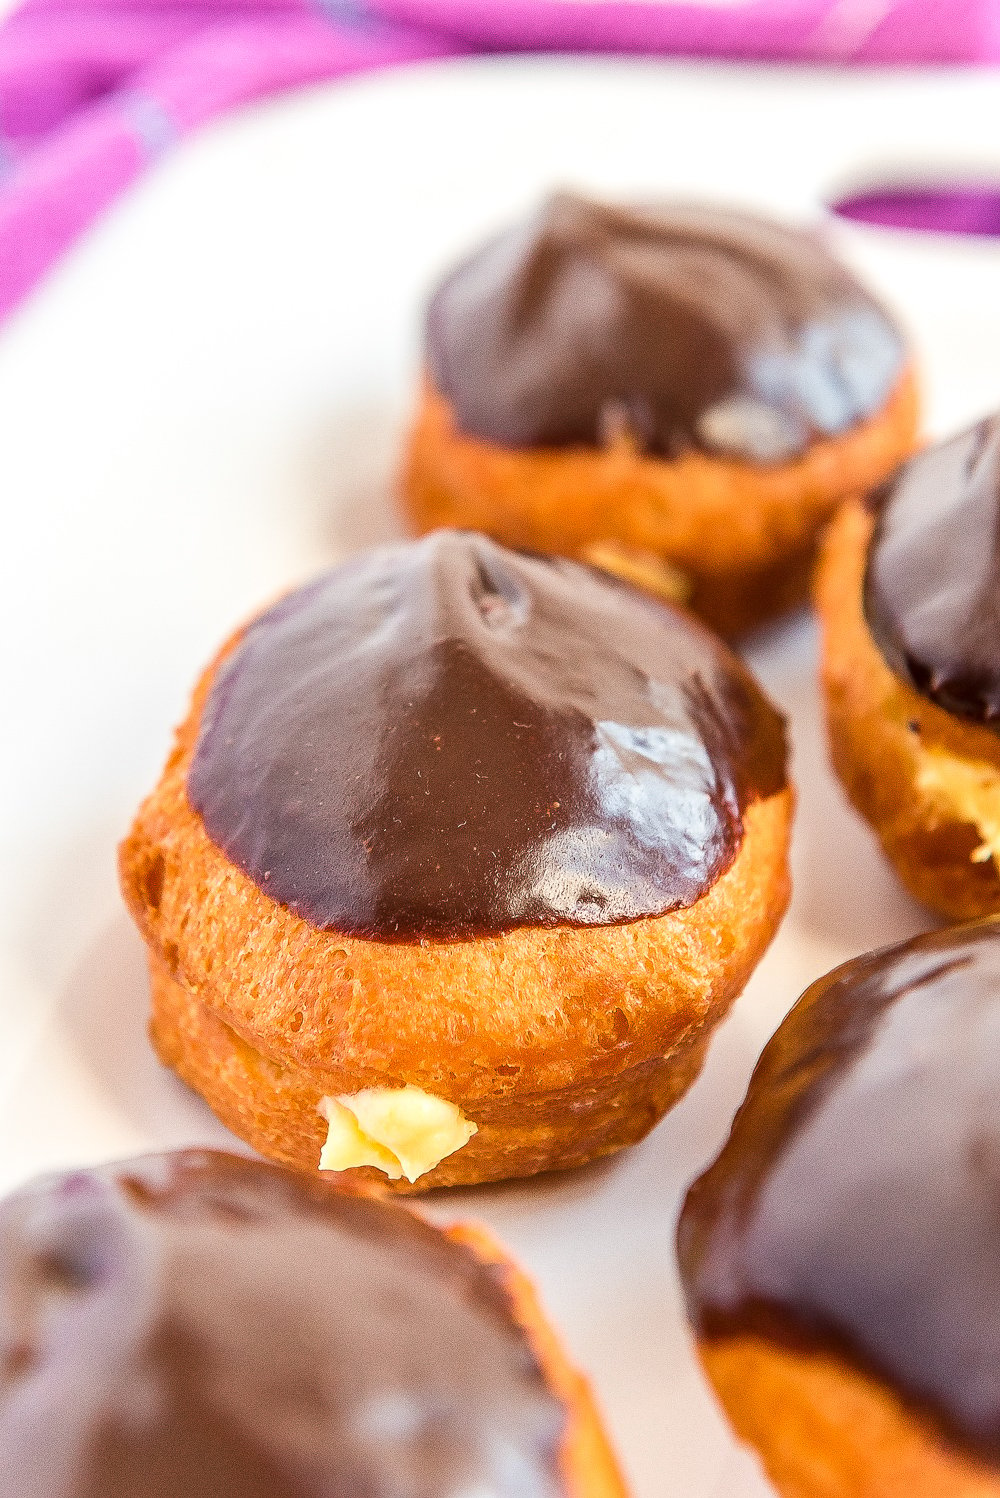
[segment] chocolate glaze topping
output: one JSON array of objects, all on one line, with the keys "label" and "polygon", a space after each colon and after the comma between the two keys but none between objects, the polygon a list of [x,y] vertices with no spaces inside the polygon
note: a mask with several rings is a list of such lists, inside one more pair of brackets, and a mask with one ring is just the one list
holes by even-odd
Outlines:
[{"label": "chocolate glaze topping", "polygon": [[911,459],[872,499],[881,508],[868,560],[864,591],[865,614],[873,637],[890,668],[925,697],[952,714],[984,724],[1000,733],[1000,414],[974,425],[970,430]]},{"label": "chocolate glaze topping", "polygon": [[609,925],[691,904],[708,890],[740,850],[745,806],[784,785],[783,724],[738,660],[700,624],[603,574],[564,560],[515,554],[476,534],[445,532],[362,556],[290,596],[255,621],[215,676],[188,779],[188,796],[214,842],[267,893],[317,926],[389,939],[494,933],[519,925]]},{"label": "chocolate glaze topping", "polygon": [[764,1051],[722,1154],[689,1191],[677,1236],[691,1322],[703,1337],[748,1331],[833,1351],[885,1379],[958,1441],[995,1462],[1000,1460],[1000,922],[985,922],[932,934],[844,965],[809,988]]},{"label": "chocolate glaze topping", "polygon": [[193,1151],[47,1179],[26,1188],[0,1206],[0,1496],[12,1498],[435,1498],[476,1492],[506,1498],[556,1498],[564,1411],[550,1393],[496,1271],[401,1208],[345,1196],[281,1169],[228,1155]]},{"label": "chocolate glaze topping", "polygon": [[765,464],[798,456],[814,439],[843,432],[879,411],[903,369],[904,351],[900,334],[879,304],[810,235],[742,212],[684,202],[635,208],[598,203],[564,193],[555,195],[530,219],[487,243],[448,277],[432,299],[427,319],[427,360],[432,383],[450,402],[462,431],[511,447],[602,443],[624,428],[646,451],[671,457],[691,448]]}]

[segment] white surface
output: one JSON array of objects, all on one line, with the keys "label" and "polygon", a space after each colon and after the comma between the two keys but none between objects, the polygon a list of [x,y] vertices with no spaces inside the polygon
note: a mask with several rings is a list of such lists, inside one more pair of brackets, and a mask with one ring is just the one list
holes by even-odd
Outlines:
[{"label": "white surface", "polygon": [[[0,1190],[43,1168],[227,1135],[151,1058],[143,1034],[146,988],[141,950],[115,894],[114,847],[139,797],[153,782],[195,673],[231,624],[287,583],[394,529],[387,491],[415,375],[420,299],[452,255],[556,182],[621,193],[703,192],[810,216],[830,184],[884,162],[995,161],[1000,147],[1000,85],[991,76],[852,78],[660,65],[521,61],[448,65],[306,93],[223,123],[177,153],[78,249],[0,338],[0,486],[5,520],[0,572],[4,704],[0,764]],[[795,901],[781,934],[716,1042],[700,1083],[644,1144],[608,1163],[570,1176],[435,1199],[432,1211],[487,1218],[535,1274],[576,1358],[592,1372],[637,1498],[757,1496],[768,1491],[752,1460],[733,1446],[691,1357],[673,1266],[672,1229],[683,1186],[718,1149],[760,1046],[805,984],[841,959],[929,924],[899,891],[866,832],[846,809],[824,763],[813,678],[813,631],[802,619],[753,648],[753,663],[792,718],[801,805],[794,848]],[[836,240],[902,313],[927,364],[931,425],[940,431],[1000,402],[1000,251],[841,229]]]}]

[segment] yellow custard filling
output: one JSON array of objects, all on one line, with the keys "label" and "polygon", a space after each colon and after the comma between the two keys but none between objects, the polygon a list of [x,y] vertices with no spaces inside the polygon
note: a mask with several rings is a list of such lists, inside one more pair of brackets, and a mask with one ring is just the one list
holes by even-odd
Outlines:
[{"label": "yellow custard filling", "polygon": [[375,1088],[337,1097],[323,1096],[318,1109],[328,1122],[328,1136],[319,1159],[320,1170],[340,1171],[361,1166],[374,1166],[394,1181],[404,1177],[411,1183],[435,1167],[443,1159],[464,1146],[477,1131],[477,1125],[466,1118],[457,1105],[427,1093],[410,1083],[401,1088]]},{"label": "yellow custard filling", "polygon": [[582,551],[582,560],[671,602],[684,603],[691,595],[692,587],[691,579],[677,567],[652,552],[629,546],[614,540],[593,542]]},{"label": "yellow custard filling", "polygon": [[935,803],[950,820],[967,823],[975,827],[981,840],[971,856],[974,862],[986,862],[992,858],[1000,869],[1000,770],[986,763],[966,760],[936,748],[920,747],[916,785],[918,790]]}]

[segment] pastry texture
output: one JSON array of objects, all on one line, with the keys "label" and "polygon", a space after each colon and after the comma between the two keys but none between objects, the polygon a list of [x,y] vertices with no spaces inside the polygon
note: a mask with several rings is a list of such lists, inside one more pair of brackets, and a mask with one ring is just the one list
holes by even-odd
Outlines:
[{"label": "pastry texture", "polygon": [[1000,423],[995,417],[915,458],[867,503],[855,500],[844,506],[825,539],[815,595],[823,629],[823,680],[833,763],[853,803],[871,824],[904,884],[919,900],[942,915],[964,920],[1000,910],[1000,555]]},{"label": "pastry texture", "polygon": [[237,1156],[188,1150],[42,1179],[0,1205],[0,1495],[16,1498],[325,1498],[338,1493],[380,1498],[439,1498],[445,1493],[486,1492],[501,1498],[621,1498],[624,1489],[586,1382],[570,1366],[527,1280],[483,1230],[471,1225],[439,1231],[399,1206],[336,1192],[323,1182]]},{"label": "pastry texture", "polygon": [[405,1190],[521,1175],[583,1162],[640,1139],[696,1076],[710,1031],[739,992],[774,933],[788,900],[787,843],[791,810],[782,722],[742,664],[694,620],[602,574],[565,561],[515,555],[482,537],[441,533],[353,561],[279,603],[230,641],[201,682],[158,787],[142,807],[121,851],[122,888],[150,949],[155,1047],[237,1133],[271,1157],[309,1169],[322,1163]]},{"label": "pastry texture", "polygon": [[626,209],[559,194],[531,218],[483,246],[445,280],[432,299],[427,317],[425,381],[401,479],[404,501],[418,530],[445,525],[480,529],[506,543],[588,560],[691,608],[726,635],[738,633],[804,600],[818,532],[840,501],[881,481],[913,450],[917,421],[916,385],[901,334],[880,304],[810,235],[746,213],[686,203]]},{"label": "pastry texture", "polygon": [[996,1229],[1000,1149],[1000,924],[992,920],[934,933],[846,964],[809,988],[765,1050],[723,1152],[689,1192],[679,1225],[678,1250],[689,1313],[706,1371],[737,1433],[756,1449],[784,1498],[990,1498],[1000,1493],[1000,1242]]}]

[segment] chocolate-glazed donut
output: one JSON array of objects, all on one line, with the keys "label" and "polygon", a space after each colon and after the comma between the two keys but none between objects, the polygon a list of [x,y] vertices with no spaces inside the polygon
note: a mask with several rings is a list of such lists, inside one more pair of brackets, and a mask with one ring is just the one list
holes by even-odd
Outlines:
[{"label": "chocolate-glazed donut", "polygon": [[383,939],[495,934],[519,925],[604,925],[694,904],[734,860],[742,838],[742,811],[785,786],[782,724],[741,665],[706,632],[600,575],[559,559],[515,555],[484,537],[445,532],[348,563],[256,619],[218,673],[204,711],[188,782],[189,797],[212,839],[270,895],[318,927]]},{"label": "chocolate-glazed donut", "polygon": [[513,1498],[622,1493],[587,1387],[568,1368],[524,1278],[478,1230],[441,1233],[401,1208],[337,1193],[300,1175],[234,1155],[189,1150],[43,1179],[0,1203],[0,1493],[6,1498],[231,1498],[312,1498],[343,1492],[374,1498],[437,1498],[444,1493],[483,1491]]},{"label": "chocolate-glazed donut", "polygon": [[614,206],[560,193],[528,221],[490,241],[448,277],[430,301],[426,323],[429,377],[454,408],[460,431],[510,447],[599,445],[610,430],[624,426],[641,450],[673,457],[691,448],[766,465],[800,455],[814,438],[838,434],[882,408],[902,370],[902,337],[876,300],[811,238],[768,220],[729,209],[679,203],[666,208]]},{"label": "chocolate-glazed donut", "polygon": [[597,571],[559,559],[517,555],[478,535],[440,533],[349,562],[265,611],[230,643],[204,678],[158,789],[144,805],[122,850],[123,890],[150,948],[156,1047],[240,1134],[270,1155],[308,1168],[384,1169],[399,1189],[519,1174],[582,1161],[641,1136],[695,1076],[709,1031],[744,983],[774,931],[787,897],[785,848],[790,810],[782,723],[743,665],[692,618]]},{"label": "chocolate-glazed donut", "polygon": [[901,878],[918,898],[941,914],[962,918],[1000,912],[1000,645],[1000,567],[997,549],[1000,517],[1000,419],[993,417],[911,459],[865,503],[851,502],[832,525],[819,575],[817,600],[824,627],[824,674],[832,755],[850,798],[875,829]]},{"label": "chocolate-glazed donut", "polygon": [[916,1494],[1000,1492],[1000,1245],[997,1186],[1000,1157],[1000,924],[990,921],[931,934],[844,965],[808,989],[763,1053],[724,1150],[688,1194],[678,1230],[678,1252],[690,1316],[705,1365],[738,1431],[758,1447],[779,1490],[796,1496],[885,1493],[900,1479]]},{"label": "chocolate-glazed donut", "polygon": [[865,616],[874,639],[889,667],[924,697],[958,717],[1000,729],[1000,416],[994,416],[911,460],[874,498],[878,519],[867,562],[864,589]]},{"label": "chocolate-glazed donut", "polygon": [[758,216],[702,204],[610,205],[560,192],[531,217],[486,243],[446,278],[430,300],[426,329],[427,387],[410,447],[404,485],[411,512],[421,529],[444,523],[476,526],[506,542],[587,557],[690,604],[729,633],[787,606],[819,525],[837,500],[884,477],[913,445],[915,404],[902,337],[886,311],[812,236]]}]

